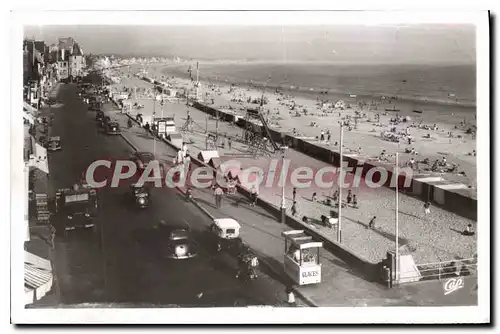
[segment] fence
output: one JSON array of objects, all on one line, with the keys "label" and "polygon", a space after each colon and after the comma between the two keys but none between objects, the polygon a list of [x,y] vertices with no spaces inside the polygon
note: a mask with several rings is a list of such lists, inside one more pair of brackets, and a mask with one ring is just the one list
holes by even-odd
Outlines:
[{"label": "fence", "polygon": [[462,276],[473,276],[477,275],[477,257],[453,260],[433,263],[416,264],[416,272],[413,272],[409,275],[404,273],[400,273],[401,279],[399,283],[401,284],[419,281],[434,280],[439,280]]}]

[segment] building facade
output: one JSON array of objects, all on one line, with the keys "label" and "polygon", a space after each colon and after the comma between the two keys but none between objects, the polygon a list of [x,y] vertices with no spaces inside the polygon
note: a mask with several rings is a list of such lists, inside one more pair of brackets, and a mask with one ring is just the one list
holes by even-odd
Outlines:
[{"label": "building facade", "polygon": [[76,78],[84,76],[83,75],[84,70],[86,66],[86,62],[85,57],[84,57],[82,48],[76,43],[75,43],[71,54],[69,57],[69,74],[72,78]]},{"label": "building facade", "polygon": [[57,66],[57,80],[60,81],[65,81],[69,79],[69,58],[68,53],[66,49],[61,49],[58,51]]}]

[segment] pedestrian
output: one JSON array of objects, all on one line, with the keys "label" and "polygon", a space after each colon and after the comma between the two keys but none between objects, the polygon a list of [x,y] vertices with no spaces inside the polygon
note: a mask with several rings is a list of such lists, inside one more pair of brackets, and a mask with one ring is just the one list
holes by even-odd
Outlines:
[{"label": "pedestrian", "polygon": [[430,214],[430,204],[427,200],[427,202],[425,202],[424,207],[424,212],[426,216]]},{"label": "pedestrian", "polygon": [[297,190],[294,186],[292,195],[292,199],[295,203],[296,200],[296,196]]},{"label": "pedestrian", "polygon": [[149,132],[150,131],[150,127],[149,122],[145,122],[147,123],[144,125],[145,130]]},{"label": "pedestrian", "polygon": [[287,304],[291,307],[296,307],[296,302],[294,293],[292,288],[291,287],[287,287],[285,293],[286,291],[287,299]]},{"label": "pedestrian", "polygon": [[258,197],[258,193],[257,189],[255,185],[253,185],[251,189],[251,197],[252,203],[251,201],[251,206],[255,206],[257,202]]},{"label": "pedestrian", "polygon": [[312,196],[312,201],[315,202],[316,202],[317,198],[317,194],[315,191]]},{"label": "pedestrian", "polygon": [[352,199],[352,191],[350,190],[348,191],[347,200],[347,204],[349,205],[351,203]]},{"label": "pedestrian", "polygon": [[232,147],[232,145],[231,138],[229,136],[228,141],[228,147],[230,151]]},{"label": "pedestrian", "polygon": [[368,225],[368,228],[373,228],[375,227],[376,217],[377,216],[373,216],[373,217],[370,221]]},{"label": "pedestrian", "polygon": [[325,134],[323,130],[321,130],[320,137],[320,141],[323,142],[325,138]]},{"label": "pedestrian", "polygon": [[183,159],[184,171],[186,176],[189,172],[190,168],[191,159],[187,151]]},{"label": "pedestrian", "polygon": [[352,203],[354,208],[358,208],[357,207],[358,204],[356,195],[354,194],[352,199]]},{"label": "pedestrian", "polygon": [[295,201],[293,201],[293,206],[292,204],[291,210],[292,216],[295,216],[297,213],[297,206],[296,208],[297,202]]},{"label": "pedestrian", "polygon": [[223,191],[218,184],[217,184],[215,188],[214,194],[215,198],[216,206],[219,210],[220,209],[222,205],[222,199]]},{"label": "pedestrian", "polygon": [[333,201],[335,202],[339,201],[338,200],[339,193],[338,190],[336,190],[333,195]]},{"label": "pedestrian", "polygon": [[330,130],[327,130],[327,142],[330,142],[331,137],[331,133]]}]

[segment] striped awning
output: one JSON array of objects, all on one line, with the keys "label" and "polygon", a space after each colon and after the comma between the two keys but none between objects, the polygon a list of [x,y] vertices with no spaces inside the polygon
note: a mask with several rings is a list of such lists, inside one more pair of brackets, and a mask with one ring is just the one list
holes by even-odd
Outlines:
[{"label": "striped awning", "polygon": [[37,256],[28,252],[25,252],[24,273],[24,280],[26,300],[26,304],[29,304],[44,297],[49,292],[52,287],[53,281],[53,276],[50,261]]}]

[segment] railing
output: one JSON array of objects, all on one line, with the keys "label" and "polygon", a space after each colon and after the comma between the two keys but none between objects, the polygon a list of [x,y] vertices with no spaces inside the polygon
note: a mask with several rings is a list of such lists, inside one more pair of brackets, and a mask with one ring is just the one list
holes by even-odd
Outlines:
[{"label": "railing", "polygon": [[477,275],[477,257],[472,258],[446,261],[432,263],[416,264],[418,271],[416,275],[405,275],[404,273],[400,273],[400,283],[408,283],[417,281],[434,280],[439,280],[462,276],[473,276]]}]

